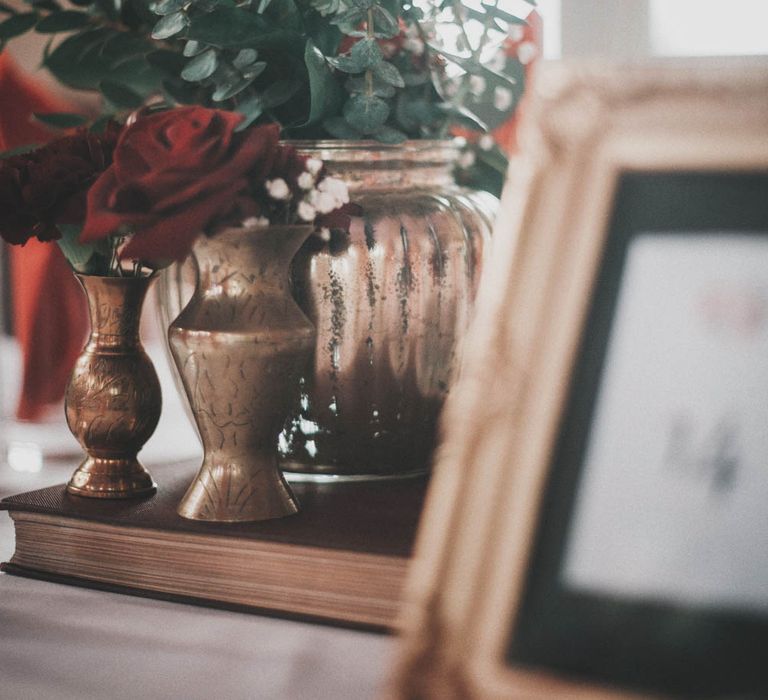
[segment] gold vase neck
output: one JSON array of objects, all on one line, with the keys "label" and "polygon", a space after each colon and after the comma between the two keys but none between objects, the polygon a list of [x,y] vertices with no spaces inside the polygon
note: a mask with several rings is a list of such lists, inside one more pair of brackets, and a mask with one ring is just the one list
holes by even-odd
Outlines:
[{"label": "gold vase neck", "polygon": [[133,347],[139,344],[139,330],[142,306],[148,290],[154,279],[154,275],[146,277],[111,277],[77,274],[78,279],[86,294],[88,304],[91,327],[89,347]]},{"label": "gold vase neck", "polygon": [[330,174],[344,179],[351,192],[376,190],[405,191],[417,189],[439,189],[454,185],[453,170],[459,151],[455,142],[447,140],[413,140],[395,145],[390,145],[368,140],[357,141],[351,140],[298,141],[286,141],[302,154],[323,160]]},{"label": "gold vase neck", "polygon": [[193,249],[193,256],[197,265],[201,288],[217,293],[238,294],[256,286],[262,289],[273,289],[282,291],[288,288],[288,272],[291,261],[303,243],[312,233],[312,227],[307,225],[281,225],[277,226],[246,228],[233,227],[220,230],[212,236],[200,236]]}]

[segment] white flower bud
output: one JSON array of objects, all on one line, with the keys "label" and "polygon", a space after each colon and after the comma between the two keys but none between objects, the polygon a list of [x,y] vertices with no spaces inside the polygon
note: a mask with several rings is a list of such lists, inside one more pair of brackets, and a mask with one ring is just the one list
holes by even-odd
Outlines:
[{"label": "white flower bud", "polygon": [[310,190],[313,188],[315,180],[313,175],[309,172],[304,172],[299,175],[297,179],[297,183],[300,188],[304,190]]},{"label": "white flower bud", "polygon": [[340,202],[329,192],[318,192],[311,200],[317,210],[321,214],[327,214],[340,207]]},{"label": "white flower bud", "polygon": [[341,204],[345,204],[349,202],[349,194],[347,186],[345,182],[337,178],[331,177],[326,177],[318,185],[318,190],[321,192],[328,192]]},{"label": "white flower bud", "polygon": [[528,41],[521,43],[517,50],[517,57],[521,64],[526,65],[530,63],[538,54],[538,49],[535,43]]},{"label": "white flower bud", "polygon": [[489,134],[483,134],[478,141],[478,145],[481,150],[485,151],[489,151],[493,149],[495,145],[494,138]]},{"label": "white flower bud", "polygon": [[266,181],[265,185],[268,192],[271,197],[277,200],[285,200],[289,198],[290,194],[290,190],[285,180],[281,178],[278,178]]},{"label": "white flower bud", "polygon": [[322,170],[323,166],[323,161],[319,159],[315,158],[309,158],[306,162],[306,166],[307,170],[311,175],[315,176]]},{"label": "white flower bud", "polygon": [[467,169],[471,167],[475,164],[476,157],[474,152],[472,150],[463,152],[458,159],[458,164],[460,168]]},{"label": "white flower bud", "polygon": [[331,238],[331,233],[330,229],[326,227],[322,227],[317,234],[320,239],[324,242],[330,242]]},{"label": "white flower bud", "polygon": [[302,220],[306,222],[312,222],[316,217],[317,213],[315,207],[307,201],[303,200],[298,204],[297,211],[298,217]]},{"label": "white flower bud", "polygon": [[494,91],[494,107],[501,112],[506,112],[512,107],[514,99],[512,91],[509,89],[501,86],[497,86]]},{"label": "white flower bud", "polygon": [[419,38],[407,38],[403,43],[403,48],[416,56],[420,56],[424,54],[425,48],[424,42]]}]

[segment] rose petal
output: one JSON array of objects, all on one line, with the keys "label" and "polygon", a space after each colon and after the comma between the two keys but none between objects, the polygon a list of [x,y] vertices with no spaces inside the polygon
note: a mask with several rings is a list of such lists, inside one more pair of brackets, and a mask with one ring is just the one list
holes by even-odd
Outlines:
[{"label": "rose petal", "polygon": [[[138,231],[131,239],[120,257],[147,261],[158,260],[183,260],[188,254],[195,239],[212,219],[225,213],[232,208],[232,194],[228,187],[211,193],[205,198],[184,207],[172,216],[159,218],[153,225]],[[237,183],[242,187],[245,183]]]}]

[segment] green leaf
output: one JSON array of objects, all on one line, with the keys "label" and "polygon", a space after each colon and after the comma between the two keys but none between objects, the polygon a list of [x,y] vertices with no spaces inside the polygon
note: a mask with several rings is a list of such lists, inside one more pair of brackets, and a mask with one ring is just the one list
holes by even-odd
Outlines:
[{"label": "green leaf", "polygon": [[319,122],[328,115],[338,112],[342,98],[342,89],[327,64],[324,56],[311,40],[306,42],[304,60],[308,72],[310,95],[310,110],[304,126],[310,125]]},{"label": "green leaf", "polygon": [[55,0],[33,0],[28,4],[32,5],[33,9],[38,10],[42,9],[51,12],[57,12],[63,9]]},{"label": "green leaf", "polygon": [[348,78],[344,85],[347,91],[351,94],[360,93],[364,93],[371,89],[376,96],[387,98],[391,98],[396,94],[396,90],[394,86],[384,82],[379,78],[374,75],[374,79],[369,86],[366,76],[355,76]]},{"label": "green leaf", "polygon": [[359,60],[350,56],[339,56],[335,57],[329,57],[326,59],[329,64],[338,70],[347,73],[354,74],[363,72],[365,69],[362,65]]},{"label": "green leaf", "polygon": [[55,33],[59,32],[70,31],[84,27],[90,22],[90,17],[87,13],[71,10],[67,10],[52,13],[37,23],[35,30],[39,33]]},{"label": "green leaf", "polygon": [[342,117],[337,116],[329,118],[323,121],[323,126],[329,134],[338,139],[346,139],[357,140],[362,138],[363,134],[352,126]]},{"label": "green leaf", "polygon": [[200,94],[198,89],[187,83],[177,80],[163,80],[162,85],[163,90],[172,102],[183,104],[195,104],[200,102]]},{"label": "green leaf", "polygon": [[101,82],[100,86],[100,90],[106,99],[116,107],[123,109],[135,109],[141,106],[144,100],[143,97],[126,85],[112,81],[106,80]]},{"label": "green leaf", "polygon": [[375,66],[373,71],[376,76],[385,82],[396,87],[404,87],[405,83],[402,76],[396,67],[392,64],[382,60],[378,65]]},{"label": "green leaf", "polygon": [[160,0],[149,5],[150,10],[156,14],[163,16],[175,13],[183,9],[188,0]]},{"label": "green leaf", "polygon": [[246,116],[243,120],[236,128],[236,131],[242,131],[248,127],[265,112],[266,107],[260,95],[255,95],[245,100],[237,105],[236,110]]},{"label": "green leaf", "polygon": [[17,14],[17,10],[10,6],[2,2],[0,2],[0,12],[7,14],[13,15]]},{"label": "green leaf", "polygon": [[247,66],[241,70],[243,77],[250,80],[254,79],[263,73],[267,66],[267,63],[262,61],[253,63]]},{"label": "green leaf", "polygon": [[397,144],[401,143],[407,139],[406,134],[399,130],[384,125],[382,128],[372,134],[373,138],[383,143],[390,144]]},{"label": "green leaf", "polygon": [[271,109],[279,106],[285,103],[300,91],[304,86],[303,82],[298,80],[281,80],[273,83],[266,88],[261,95],[261,99],[266,109]]},{"label": "green leaf", "polygon": [[370,38],[366,38],[357,42],[352,48],[350,54],[350,58],[357,62],[358,65],[362,66],[361,70],[366,70],[377,66],[383,59],[383,55],[379,46],[375,39]]},{"label": "green leaf", "polygon": [[208,15],[192,18],[187,34],[188,38],[203,42],[221,48],[245,48],[286,50],[286,47],[301,45],[301,36],[295,32],[283,30],[274,26],[262,17],[240,8],[218,7]]},{"label": "green leaf", "polygon": [[91,124],[88,130],[93,133],[100,134],[104,132],[108,123],[114,119],[114,115],[109,113],[102,115]]},{"label": "green leaf", "polygon": [[212,75],[218,66],[218,55],[215,49],[208,49],[208,50],[196,56],[189,61],[181,73],[181,77],[185,80],[191,82],[198,82],[204,80]]},{"label": "green leaf", "polygon": [[72,113],[56,112],[58,113],[34,113],[34,117],[43,124],[58,129],[67,129],[82,126],[87,123],[88,119],[83,115]]},{"label": "green leaf", "polygon": [[0,24],[0,40],[4,41],[15,37],[25,33],[34,27],[38,19],[38,15],[33,12],[25,13],[14,14]]},{"label": "green leaf", "polygon": [[166,75],[174,77],[178,77],[187,64],[182,55],[174,51],[163,49],[159,49],[146,54],[146,61],[154,68]]},{"label": "green leaf", "polygon": [[268,8],[272,1],[273,0],[260,0],[260,2],[257,11],[258,14],[263,14],[267,8]]},{"label": "green leaf", "polygon": [[[254,81],[258,74],[249,77],[245,77],[233,83],[226,83],[217,87],[212,96],[213,101],[220,102],[231,98],[244,90]],[[261,72],[267,65],[263,63],[254,65],[262,65]]]},{"label": "green leaf", "polygon": [[5,159],[31,152],[40,146],[37,144],[26,144],[6,151],[0,152],[0,159]]},{"label": "green leaf", "polygon": [[194,40],[187,41],[183,50],[183,55],[187,57],[193,57],[205,51],[209,47],[205,44]]},{"label": "green leaf", "polygon": [[349,25],[355,27],[367,19],[367,12],[357,8],[353,8],[338,15],[331,20],[331,23],[337,25]]},{"label": "green leaf", "polygon": [[527,25],[527,21],[520,17],[513,15],[498,8],[490,4],[482,3],[482,7],[490,16],[508,23],[508,24],[519,25]]},{"label": "green leaf", "polygon": [[385,123],[390,113],[389,105],[381,98],[364,94],[358,94],[350,97],[344,105],[343,114],[349,125],[363,133],[368,134],[378,131]]},{"label": "green leaf", "polygon": [[67,260],[74,270],[82,274],[107,274],[111,255],[111,243],[109,239],[103,239],[95,242],[83,243],[79,241],[81,226],[62,224],[58,224],[62,237],[57,242]]},{"label": "green leaf", "polygon": [[235,68],[242,69],[256,61],[258,57],[258,52],[253,49],[242,49],[235,57],[232,62]]},{"label": "green leaf", "polygon": [[397,20],[385,9],[379,5],[375,5],[372,9],[374,20],[375,36],[379,38],[391,38],[397,36],[400,32]]},{"label": "green leaf", "polygon": [[185,29],[189,25],[189,20],[186,14],[182,10],[162,17],[155,25],[151,33],[152,38],[158,40],[166,39],[176,35]]}]

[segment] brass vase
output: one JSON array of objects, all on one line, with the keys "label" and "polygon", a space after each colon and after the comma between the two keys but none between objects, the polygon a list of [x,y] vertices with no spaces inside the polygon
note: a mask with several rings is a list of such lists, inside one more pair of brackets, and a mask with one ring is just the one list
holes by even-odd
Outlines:
[{"label": "brass vase", "polygon": [[140,341],[139,326],[143,302],[154,277],[107,277],[76,274],[87,296],[91,326],[90,337],[74,368],[65,396],[66,417],[69,428],[88,455],[74,473],[67,486],[67,491],[74,495],[98,498],[130,498],[150,495],[157,491],[153,479],[137,459],[138,453],[156,428],[161,412],[161,390],[156,372]]},{"label": "brass vase", "polygon": [[[362,205],[364,217],[353,219],[349,235],[335,233],[328,243],[313,236],[294,259],[291,278],[297,303],[317,329],[312,366],[299,379],[299,391],[279,441],[283,468],[290,479],[348,479],[395,478],[427,471],[436,439],[438,417],[461,360],[462,344],[489,245],[491,226],[498,202],[493,196],[457,186],[452,175],[457,151],[450,142],[422,140],[392,146],[370,141],[339,141],[289,142],[304,154],[322,158],[331,174],[347,181],[353,201]],[[192,276],[187,265],[173,268],[161,281],[161,311],[170,322],[190,296]]]},{"label": "brass vase", "polygon": [[277,438],[288,413],[298,380],[310,359],[314,342],[314,329],[292,297],[289,279],[290,261],[313,230],[307,226],[277,226],[266,228],[234,228],[221,231],[212,237],[201,237],[192,251],[197,270],[197,281],[192,298],[169,329],[169,343],[205,448],[202,466],[178,507],[178,513],[186,518],[213,521],[256,521],[282,517],[297,512],[298,506],[278,466]]}]

